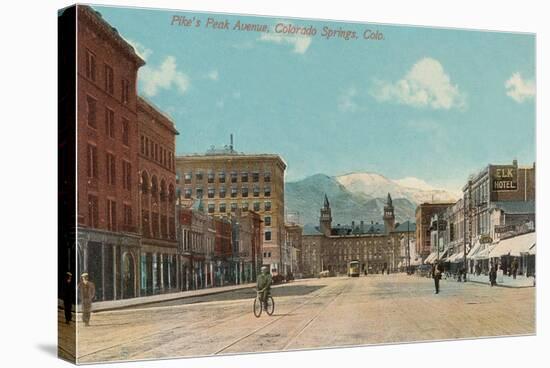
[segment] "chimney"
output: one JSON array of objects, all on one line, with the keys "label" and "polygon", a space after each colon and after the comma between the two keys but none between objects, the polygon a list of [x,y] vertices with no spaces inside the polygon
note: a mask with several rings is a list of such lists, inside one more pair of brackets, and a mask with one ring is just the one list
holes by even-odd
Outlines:
[{"label": "chimney", "polygon": [[233,146],[234,148],[233,141],[233,135],[231,132],[230,137],[230,151],[233,151]]}]

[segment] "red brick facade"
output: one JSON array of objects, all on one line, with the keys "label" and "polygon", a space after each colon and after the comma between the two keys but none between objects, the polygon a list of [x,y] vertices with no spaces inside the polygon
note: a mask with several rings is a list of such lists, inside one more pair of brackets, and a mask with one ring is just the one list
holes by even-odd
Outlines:
[{"label": "red brick facade", "polygon": [[81,226],[113,231],[137,232],[138,186],[138,145],[136,81],[138,68],[144,63],[121,37],[89,7],[78,6],[78,45],[77,49],[78,65],[77,69],[78,91],[77,127],[78,135],[77,153],[78,157],[78,221]]}]

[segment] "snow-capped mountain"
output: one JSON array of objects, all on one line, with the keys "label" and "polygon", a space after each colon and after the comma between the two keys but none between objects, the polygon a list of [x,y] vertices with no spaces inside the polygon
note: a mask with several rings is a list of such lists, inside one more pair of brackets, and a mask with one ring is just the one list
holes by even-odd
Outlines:
[{"label": "snow-capped mountain", "polygon": [[392,180],[375,173],[354,173],[335,177],[319,174],[313,175],[302,180],[285,184],[285,208],[288,213],[299,213],[300,223],[318,225],[319,213],[326,193],[331,204],[334,223],[348,224],[354,221],[381,222],[385,203],[388,192],[392,195],[396,218],[398,222],[414,219],[416,206],[420,203],[433,200],[442,201],[453,201],[457,196],[450,192],[436,188],[417,178],[406,178],[398,180]]},{"label": "snow-capped mountain", "polygon": [[455,201],[459,198],[457,194],[443,189],[436,188],[422,180],[417,178],[411,177],[395,180],[389,179],[382,175],[375,173],[351,173],[345,175],[337,176],[336,180],[352,193],[369,196],[375,198],[384,198],[388,192],[392,194],[392,198],[405,198],[416,204],[433,201]]}]

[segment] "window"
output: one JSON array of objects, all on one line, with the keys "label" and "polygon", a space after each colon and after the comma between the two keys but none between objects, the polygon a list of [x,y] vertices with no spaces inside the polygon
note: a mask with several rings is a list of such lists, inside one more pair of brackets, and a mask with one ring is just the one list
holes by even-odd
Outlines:
[{"label": "window", "polygon": [[131,190],[131,166],[130,162],[126,161],[123,161],[123,166],[122,164],[123,169],[122,178],[123,184],[123,188],[127,190]]},{"label": "window", "polygon": [[249,207],[249,206],[248,202],[243,202],[242,205],[242,210],[247,211],[248,211]]},{"label": "window", "polygon": [[106,216],[107,214],[107,220],[108,230],[115,231],[116,231],[116,203],[114,200],[108,199],[107,201],[107,205],[106,209],[107,211]]},{"label": "window", "polygon": [[232,187],[231,190],[231,196],[232,198],[236,198],[238,194],[238,191],[237,187]]},{"label": "window", "polygon": [[149,140],[146,136],[145,138],[145,155],[148,156],[149,156]]},{"label": "window", "polygon": [[231,212],[235,212],[237,208],[237,203],[231,203]]},{"label": "window", "polygon": [[241,175],[241,182],[248,182],[248,174],[247,172],[243,172]]},{"label": "window", "polygon": [[252,175],[252,181],[255,182],[259,182],[259,173],[257,172],[253,172]]},{"label": "window", "polygon": [[87,172],[89,178],[97,178],[98,176],[97,157],[97,147],[94,145],[88,144],[88,148],[87,159],[88,163]]},{"label": "window", "polygon": [[203,173],[200,171],[199,170],[196,174],[196,180],[199,181],[203,179]]},{"label": "window", "polygon": [[124,205],[124,225],[129,226],[131,226],[133,221],[132,220],[132,209],[131,205],[125,204]]},{"label": "window", "polygon": [[264,206],[265,211],[271,211],[271,202],[266,202],[265,201]]},{"label": "window", "polygon": [[254,202],[253,207],[254,211],[260,211],[260,202]]},{"label": "window", "polygon": [[186,184],[190,184],[191,182],[192,177],[192,173],[190,172],[186,172],[188,173],[185,173],[184,177],[184,181]]},{"label": "window", "polygon": [[219,208],[219,212],[224,213],[226,212],[226,204],[224,203],[220,203]]},{"label": "window", "polygon": [[104,70],[105,84],[104,88],[108,93],[113,94],[114,92],[114,74],[113,69],[110,65],[105,64]]},{"label": "window", "polygon": [[208,213],[214,213],[215,211],[215,204],[211,203],[209,203],[208,206]]},{"label": "window", "polygon": [[220,184],[221,183],[225,183],[225,172],[221,171],[223,172],[219,172],[218,176]]},{"label": "window", "polygon": [[88,218],[89,226],[92,227],[97,228],[99,224],[98,202],[98,197],[94,195],[88,195]]},{"label": "window", "polygon": [[145,154],[145,138],[142,134],[141,139],[141,154]]},{"label": "window", "polygon": [[209,188],[208,189],[208,198],[214,198],[215,194],[215,188],[211,187]]},{"label": "window", "polygon": [[237,174],[236,172],[232,172],[231,175],[231,181],[232,183],[236,183],[237,181]]},{"label": "window", "polygon": [[114,111],[106,107],[105,112],[105,131],[107,136],[111,138],[115,138],[115,128],[114,115]]},{"label": "window", "polygon": [[96,114],[96,109],[97,103],[95,99],[89,96],[87,96],[87,120],[88,126],[89,126],[95,129],[97,127]]},{"label": "window", "polygon": [[214,183],[215,177],[215,176],[214,172],[209,172],[207,177],[208,183]]},{"label": "window", "polygon": [[265,234],[265,241],[271,241],[271,231],[266,231]]},{"label": "window", "polygon": [[197,198],[202,198],[203,194],[203,189],[201,188],[197,188],[196,190],[196,194]]},{"label": "window", "polygon": [[264,175],[264,182],[271,182],[271,173],[269,172],[265,172]]},{"label": "window", "polygon": [[248,197],[248,187],[244,186],[242,188],[242,197]]},{"label": "window", "polygon": [[116,181],[115,178],[116,173],[115,170],[116,163],[115,162],[115,156],[111,153],[107,153],[106,156],[106,171],[107,183],[111,185],[114,185]]},{"label": "window", "polygon": [[271,193],[271,188],[268,186],[267,185],[264,189],[264,196],[266,197],[270,197]]},{"label": "window", "polygon": [[122,89],[121,98],[123,103],[128,103],[129,101],[129,92],[130,88],[129,85],[129,81],[128,81],[124,79],[122,81]]},{"label": "window", "polygon": [[129,146],[129,123],[128,119],[124,118],[122,120],[122,141],[125,146]]},{"label": "window", "polygon": [[219,197],[221,198],[225,198],[226,196],[226,189],[225,187],[221,187],[219,190]]},{"label": "window", "polygon": [[260,188],[258,186],[254,186],[253,191],[253,196],[255,197],[259,197],[260,192]]},{"label": "window", "polygon": [[184,198],[189,199],[191,198],[192,194],[192,189],[190,188],[185,188],[184,191]]},{"label": "window", "polygon": [[153,156],[154,160],[158,161],[159,157],[158,152],[158,145],[156,142],[154,145],[154,154]]},{"label": "window", "polygon": [[264,216],[264,220],[265,226],[271,226],[271,218],[270,216],[266,216],[265,218]]},{"label": "window", "polygon": [[96,59],[95,54],[94,54],[89,50],[87,50],[86,55],[86,77],[94,81],[96,80]]}]

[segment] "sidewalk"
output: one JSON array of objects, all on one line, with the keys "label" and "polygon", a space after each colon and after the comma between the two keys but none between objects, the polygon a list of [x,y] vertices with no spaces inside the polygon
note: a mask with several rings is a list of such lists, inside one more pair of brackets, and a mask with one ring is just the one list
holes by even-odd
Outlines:
[{"label": "sidewalk", "polygon": [[[246,283],[248,284],[234,285],[187,291],[153,295],[127,299],[94,302],[92,305],[92,312],[108,311],[154,303],[186,298],[217,294],[255,287],[255,283]],[[59,300],[59,306],[62,307],[63,303]]]},{"label": "sidewalk", "polygon": [[[534,287],[534,277],[518,276],[514,280],[513,277],[505,276],[501,277],[497,277],[497,286],[504,287],[516,288],[527,287]],[[484,275],[482,274],[478,276],[468,273],[467,277],[467,281],[472,282],[485,284],[490,285],[489,279],[488,275]]]}]

